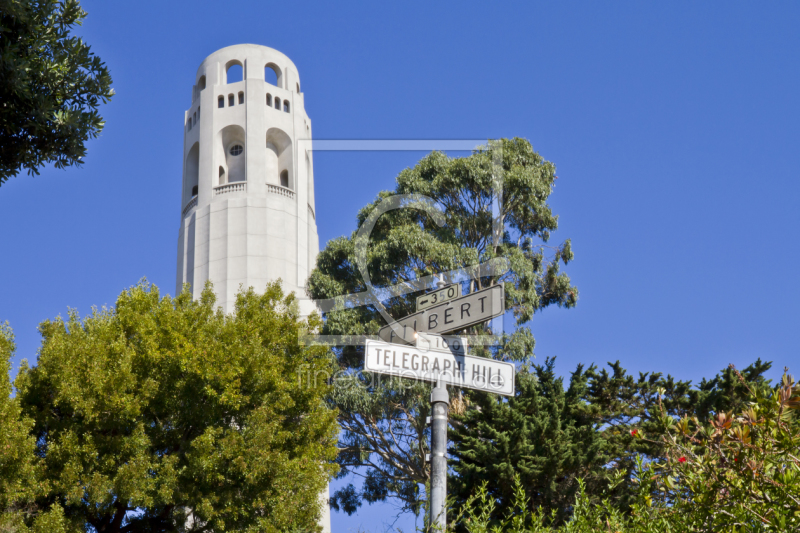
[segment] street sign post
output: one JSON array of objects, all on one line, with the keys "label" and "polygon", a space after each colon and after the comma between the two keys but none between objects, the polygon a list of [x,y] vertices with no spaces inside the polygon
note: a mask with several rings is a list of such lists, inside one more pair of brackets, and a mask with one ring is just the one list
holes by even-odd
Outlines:
[{"label": "street sign post", "polygon": [[489,320],[504,313],[504,288],[502,283],[428,308],[396,321],[394,329],[391,325],[384,326],[378,333],[379,337],[386,342],[414,345],[414,332],[425,332],[442,334],[454,331]]},{"label": "street sign post", "polygon": [[[446,455],[449,400],[446,384],[510,396],[514,395],[514,380],[515,368],[513,364],[480,357],[466,355],[466,339],[441,334],[452,332],[486,321],[503,314],[505,310],[504,287],[500,284],[464,296],[460,296],[460,284],[443,287],[417,299],[417,312],[380,329],[379,340],[366,340],[364,370],[418,380],[435,382],[431,397],[431,487],[430,500],[431,522],[444,533],[446,529],[446,487],[447,465]],[[448,290],[458,286],[458,296]]]},{"label": "street sign post", "polygon": [[428,307],[461,297],[461,283],[456,283],[441,288],[416,298],[416,311],[419,312]]}]

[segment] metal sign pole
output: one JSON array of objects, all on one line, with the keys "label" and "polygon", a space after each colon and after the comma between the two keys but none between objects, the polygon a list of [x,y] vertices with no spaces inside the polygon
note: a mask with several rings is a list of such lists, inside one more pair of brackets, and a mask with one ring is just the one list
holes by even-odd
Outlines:
[{"label": "metal sign pole", "polygon": [[364,370],[411,379],[436,382],[431,397],[431,442],[430,527],[446,533],[447,466],[446,460],[449,399],[446,385],[465,387],[513,397],[515,368],[513,364],[482,357],[466,355],[466,339],[441,336],[445,333],[457,331],[502,315],[505,310],[504,285],[500,284],[460,297],[460,289],[450,294],[446,287],[440,287],[444,301],[437,295],[436,304],[382,327],[377,338],[365,340]]},{"label": "metal sign pole", "polygon": [[431,432],[431,470],[432,474],[430,499],[431,505],[431,525],[441,532],[446,530],[447,465],[446,460],[447,434],[449,403],[449,396],[446,387],[440,379],[433,390],[431,396],[432,409]]}]

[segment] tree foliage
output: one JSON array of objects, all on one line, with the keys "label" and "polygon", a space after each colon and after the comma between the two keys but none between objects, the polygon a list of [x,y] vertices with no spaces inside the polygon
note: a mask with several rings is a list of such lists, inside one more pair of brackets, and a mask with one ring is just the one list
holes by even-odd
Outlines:
[{"label": "tree foliage", "polygon": [[750,386],[739,374],[741,384],[748,388],[747,403],[738,411],[720,411],[709,417],[685,416],[677,420],[665,413],[662,432],[652,436],[666,447],[665,459],[651,468],[657,489],[648,504],[687,531],[779,532],[800,530],[800,408],[800,392],[791,376],[784,374],[780,384],[773,388],[763,385]]},{"label": "tree foliage", "polygon": [[652,461],[665,461],[669,451],[662,440],[642,439],[641,435],[662,432],[664,418],[695,417],[706,420],[710,415],[739,409],[747,403],[751,390],[769,386],[763,375],[772,366],[759,359],[740,374],[728,367],[712,379],[703,379],[695,389],[690,382],[657,373],[642,373],[637,377],[627,374],[618,361],[609,365],[609,369],[578,366],[571,376],[568,386],[554,373],[554,360],[548,359],[544,365],[533,365],[530,373],[525,367],[518,375],[516,395],[507,401],[494,395],[471,391],[467,397],[470,405],[462,416],[455,415],[451,438],[454,476],[449,481],[456,506],[462,505],[484,483],[487,494],[498,502],[497,513],[502,513],[515,498],[516,478],[532,511],[541,512],[556,524],[561,524],[573,514],[572,504],[582,484],[584,497],[595,503],[604,498],[622,512],[628,512],[636,500],[638,489],[632,483],[611,483],[617,475],[632,479],[642,457]]},{"label": "tree foliage", "polygon": [[14,335],[8,324],[0,324],[0,533],[65,533],[63,509],[56,503],[46,509],[41,509],[35,501],[45,495],[46,491],[35,456],[36,441],[30,432],[34,422],[24,415],[17,399],[11,397],[12,387],[9,379],[10,361],[15,351]]},{"label": "tree foliage", "polygon": [[588,389],[587,376],[579,367],[565,389],[562,378],[556,377],[553,358],[542,365],[535,365],[532,373],[524,369],[517,376],[516,395],[507,401],[490,394],[469,394],[470,406],[462,416],[454,416],[451,455],[455,474],[447,484],[458,508],[485,483],[488,495],[503,508],[511,503],[515,494],[515,479],[520,482],[530,506],[549,515],[554,512],[559,522],[568,517],[578,489],[578,479],[583,479],[592,493],[604,488],[606,478],[603,466],[608,460],[608,451],[591,408],[584,402]]},{"label": "tree foliage", "polygon": [[[773,388],[764,382],[749,383],[743,378],[738,381],[746,390],[740,410],[733,414],[718,412],[702,423],[697,416],[677,418],[661,410],[660,431],[649,435],[640,430],[636,434],[636,441],[658,443],[666,452],[660,461],[647,461],[640,455],[630,476],[618,470],[611,476],[606,489],[590,495],[582,478],[577,480],[578,488],[569,519],[559,525],[555,519],[556,511],[532,504],[519,474],[507,479],[511,488],[508,499],[498,500],[491,489],[491,478],[474,487],[449,525],[451,529],[473,533],[592,533],[600,531],[622,533],[779,533],[800,530],[800,460],[796,451],[800,448],[800,395],[792,378],[784,374],[781,384]],[[615,505],[609,493],[622,483],[633,487],[634,498],[629,512]]]},{"label": "tree foliage", "polygon": [[81,24],[86,15],[76,0],[0,0],[0,185],[24,168],[31,174],[38,174],[39,168],[50,162],[57,168],[80,164],[86,153],[85,141],[98,136],[105,124],[98,112],[100,103],[106,103],[112,97],[111,80],[107,67],[80,38],[70,34],[74,26]]},{"label": "tree foliage", "polygon": [[[464,158],[452,158],[435,151],[398,175],[396,190],[380,192],[376,200],[358,213],[357,223],[360,227],[375,209],[395,195],[422,195],[430,199],[444,215],[438,220],[422,208],[420,202],[406,201],[403,208],[381,214],[368,239],[366,265],[373,286],[384,288],[400,285],[434,274],[473,267],[500,257],[507,259],[510,270],[480,275],[476,279],[446,278],[448,282],[462,282],[465,293],[504,282],[506,295],[506,309],[513,313],[517,327],[502,348],[478,351],[483,355],[524,361],[533,355],[534,338],[524,325],[534,314],[551,305],[574,307],[579,293],[559,267],[573,258],[569,240],[555,247],[548,244],[558,220],[547,203],[557,178],[554,165],[535,152],[528,141],[516,138],[496,141]],[[332,505],[353,513],[362,501],[377,501],[396,496],[407,511],[421,511],[420,486],[428,482],[430,473],[425,460],[429,431],[424,421],[428,414],[430,386],[404,383],[354,373],[363,367],[363,347],[347,346],[336,349],[340,368],[352,376],[339,382],[330,401],[339,409],[342,428],[339,461],[342,476],[355,472],[366,477],[361,489],[350,486],[333,494]],[[318,257],[308,285],[309,294],[317,300],[365,292],[367,287],[357,266],[356,252],[359,236],[355,233],[330,241]],[[375,334],[385,323],[374,304],[336,309],[327,314],[324,333],[334,335]],[[397,319],[414,312],[414,299],[425,291],[421,289],[406,294],[389,296],[383,303],[391,316]],[[486,328],[477,325],[466,332],[483,333]],[[501,234],[493,233],[497,222],[505,228]]]},{"label": "tree foliage", "polygon": [[329,372],[330,360],[324,347],[301,347],[297,337],[307,328],[317,328],[318,319],[301,322],[293,295],[284,297],[278,283],[269,285],[262,296],[251,290],[237,294],[235,312],[227,316],[217,309],[210,284],[196,302],[186,289],[177,298],[161,297],[157,288],[142,283],[122,293],[113,309],[96,310],[83,320],[73,311],[67,319],[48,320],[39,325],[43,340],[36,367],[23,367],[16,381],[18,403],[30,423],[38,478],[46,490],[34,496],[36,505],[43,510],[61,505],[68,531],[138,532],[273,531],[295,528],[314,531],[320,508],[318,495],[335,468],[336,413],[324,403],[328,385],[300,380],[301,373]]}]

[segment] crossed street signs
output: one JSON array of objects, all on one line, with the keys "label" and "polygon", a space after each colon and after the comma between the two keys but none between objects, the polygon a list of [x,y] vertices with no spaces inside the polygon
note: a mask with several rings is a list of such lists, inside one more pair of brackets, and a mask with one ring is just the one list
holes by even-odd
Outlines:
[{"label": "crossed street signs", "polygon": [[[436,524],[444,530],[446,525],[447,425],[449,398],[446,385],[476,389],[513,397],[515,366],[510,363],[466,355],[465,339],[440,335],[489,320],[504,313],[504,286],[500,284],[456,298],[456,289],[451,285],[421,296],[417,301],[419,311],[379,330],[379,340],[366,340],[364,370],[412,379],[436,382],[431,395],[431,487],[430,510]],[[448,300],[440,304],[442,296]],[[430,303],[434,305],[423,309]]]},{"label": "crossed street signs", "polygon": [[504,290],[503,285],[499,284],[428,308],[398,320],[394,325],[402,331],[397,332],[389,325],[382,327],[378,334],[382,340],[391,343],[412,345],[415,341],[414,332],[425,332],[442,334],[454,331],[489,320],[504,313]]}]

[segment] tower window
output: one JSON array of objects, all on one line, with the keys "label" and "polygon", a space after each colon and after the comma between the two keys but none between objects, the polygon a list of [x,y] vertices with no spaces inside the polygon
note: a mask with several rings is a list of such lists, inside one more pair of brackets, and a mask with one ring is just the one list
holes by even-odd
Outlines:
[{"label": "tower window", "polygon": [[238,103],[241,104],[239,105],[244,104],[244,94],[243,92],[239,92],[238,95]]},{"label": "tower window", "polygon": [[188,123],[188,130],[191,131],[192,127],[192,120],[193,119],[189,118]]},{"label": "tower window", "polygon": [[238,156],[239,155],[243,152],[243,148],[241,145],[237,144],[230,148],[229,153],[234,156]]},{"label": "tower window", "polygon": [[266,96],[266,105],[271,107],[272,105],[272,95],[268,93]]},{"label": "tower window", "polygon": [[223,108],[224,106],[224,98],[223,96],[219,96],[218,99],[218,108]]},{"label": "tower window", "polygon": [[244,76],[243,66],[239,62],[234,60],[228,63],[226,74],[226,81],[228,84],[238,82],[244,79],[243,74]]},{"label": "tower window", "polygon": [[280,174],[280,182],[281,186],[288,188],[289,187],[289,183],[288,170],[283,170]]},{"label": "tower window", "polygon": [[277,66],[273,64],[265,66],[265,82],[274,86],[279,86],[278,84],[279,70]]},{"label": "tower window", "polygon": [[196,124],[197,120],[197,114],[196,111],[193,115],[192,123],[193,125]]},{"label": "tower window", "polygon": [[234,106],[234,96],[233,94],[229,94],[228,97],[228,105],[229,107]]},{"label": "tower window", "polygon": [[286,100],[284,100],[283,108],[284,112],[290,112],[290,105],[288,101]]},{"label": "tower window", "polygon": [[192,196],[197,196],[198,192],[198,186],[196,185],[192,187]]},{"label": "tower window", "polygon": [[300,87],[298,82],[296,85],[296,92],[299,93],[300,93]]},{"label": "tower window", "polygon": [[280,98],[276,97],[275,100],[275,108],[279,110],[280,110]]}]

